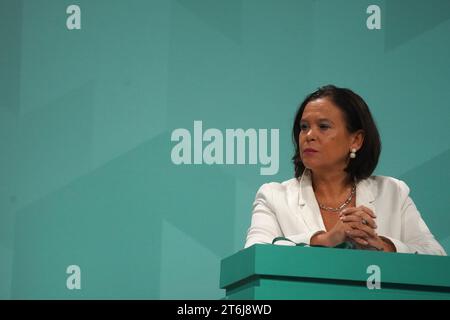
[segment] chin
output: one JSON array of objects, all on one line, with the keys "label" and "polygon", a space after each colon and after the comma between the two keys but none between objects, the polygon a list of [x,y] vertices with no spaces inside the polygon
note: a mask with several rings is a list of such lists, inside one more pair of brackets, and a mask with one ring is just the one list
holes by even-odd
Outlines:
[{"label": "chin", "polygon": [[319,163],[312,161],[305,161],[307,162],[302,162],[306,169],[308,169],[312,171],[319,170],[320,172],[321,168],[323,171],[323,165],[322,167]]},{"label": "chin", "polygon": [[315,162],[310,160],[312,159],[302,159],[302,162],[305,167],[305,168],[312,169],[314,167],[315,167],[317,166],[313,163]]}]

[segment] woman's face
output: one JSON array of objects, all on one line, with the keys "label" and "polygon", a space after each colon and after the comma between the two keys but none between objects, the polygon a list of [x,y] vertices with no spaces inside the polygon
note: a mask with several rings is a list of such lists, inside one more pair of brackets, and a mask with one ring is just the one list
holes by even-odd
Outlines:
[{"label": "woman's face", "polygon": [[300,152],[300,157],[305,167],[314,171],[328,172],[341,171],[346,168],[349,158],[349,154],[352,148],[359,150],[362,144],[363,139],[363,135],[361,131],[351,134],[347,129],[343,112],[330,100],[326,98],[321,98],[309,102],[305,108],[300,121],[300,132],[299,136]]}]

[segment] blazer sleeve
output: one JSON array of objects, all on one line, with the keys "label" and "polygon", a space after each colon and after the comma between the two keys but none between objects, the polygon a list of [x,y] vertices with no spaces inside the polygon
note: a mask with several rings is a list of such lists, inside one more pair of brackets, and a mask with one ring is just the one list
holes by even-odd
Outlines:
[{"label": "blazer sleeve", "polygon": [[276,184],[272,183],[268,183],[261,186],[256,195],[253,205],[251,224],[247,232],[246,242],[244,248],[250,247],[255,244],[271,244],[278,237],[282,237],[274,242],[275,245],[285,245],[292,246],[299,243],[310,244],[310,239],[317,233],[326,231],[319,229],[309,230],[301,233],[285,235],[278,220],[275,207],[274,190]]},{"label": "blazer sleeve", "polygon": [[409,196],[409,187],[402,181],[398,181],[401,203],[401,239],[397,239],[385,236],[387,238],[395,245],[397,252],[402,253],[412,253],[436,255],[446,255],[445,251],[442,247],[436,240],[425,223],[415,205],[413,201]]},{"label": "blazer sleeve", "polygon": [[272,192],[270,184],[263,184],[258,190],[253,204],[253,208],[251,220],[251,224],[247,232],[246,242],[244,247],[246,248],[258,243],[263,244],[271,244],[274,238],[275,238],[283,235],[276,217],[276,215],[271,204],[272,200]]}]

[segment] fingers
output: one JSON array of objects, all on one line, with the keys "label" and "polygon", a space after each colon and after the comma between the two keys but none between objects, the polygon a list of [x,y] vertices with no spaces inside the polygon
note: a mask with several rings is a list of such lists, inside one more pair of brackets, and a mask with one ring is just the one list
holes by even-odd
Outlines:
[{"label": "fingers", "polygon": [[356,237],[367,238],[371,237],[375,238],[378,237],[378,236],[374,229],[366,225],[364,225],[360,223],[349,223],[352,229],[350,229],[346,230],[346,234],[351,237]]},{"label": "fingers", "polygon": [[384,251],[384,247],[381,239],[376,233],[373,229],[360,223],[356,223],[352,222],[354,223],[349,223],[349,227],[352,229],[346,229],[345,233],[348,239],[353,242],[362,249],[375,249],[379,251]]},{"label": "fingers", "polygon": [[374,212],[370,209],[364,206],[359,206],[357,207],[349,207],[341,211],[340,215],[347,215],[351,214],[355,212],[362,211],[364,212],[373,218],[376,218],[376,216]]},{"label": "fingers", "polygon": [[369,239],[355,238],[350,240],[355,244],[357,249],[371,250],[384,251],[386,251],[385,250],[382,244],[380,244],[377,240],[373,239]]},{"label": "fingers", "polygon": [[355,207],[347,208],[342,211],[339,216],[341,221],[346,222],[361,222],[361,223],[369,226],[374,229],[377,228],[376,222],[375,222],[374,218],[376,217],[372,210],[368,208],[363,206],[358,206],[360,207]]},{"label": "fingers", "polygon": [[383,245],[381,244],[380,243],[378,236],[375,240],[375,238],[370,238],[367,240],[368,244],[371,248],[374,248],[379,251],[384,251]]},{"label": "fingers", "polygon": [[368,241],[362,238],[354,238],[350,239],[354,242],[355,242],[361,246],[362,246],[362,248],[366,247],[369,243]]},{"label": "fingers", "polygon": [[356,214],[348,215],[339,217],[341,218],[339,219],[344,222],[355,222],[360,223],[364,225],[366,225],[374,229],[378,228],[377,227],[376,223],[371,217],[364,213],[359,212]]}]

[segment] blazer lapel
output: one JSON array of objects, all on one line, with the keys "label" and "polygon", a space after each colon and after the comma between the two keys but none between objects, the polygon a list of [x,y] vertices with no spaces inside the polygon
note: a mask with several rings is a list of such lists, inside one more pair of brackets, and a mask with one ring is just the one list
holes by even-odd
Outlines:
[{"label": "blazer lapel", "polygon": [[298,199],[299,199],[298,206],[299,204],[300,214],[308,228],[312,230],[319,228],[326,230],[320,213],[320,209],[316,200],[312,186],[312,183],[309,170],[305,169],[300,179],[299,188],[300,186]]},{"label": "blazer lapel", "polygon": [[374,203],[376,190],[373,190],[376,188],[376,184],[371,183],[371,180],[367,179],[361,181],[357,184],[356,193],[356,206],[361,206],[361,205],[365,206],[373,211],[375,210]]}]

